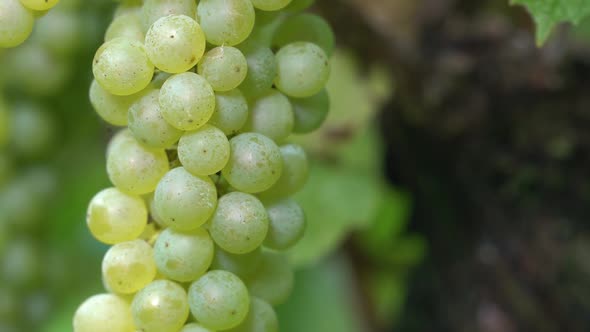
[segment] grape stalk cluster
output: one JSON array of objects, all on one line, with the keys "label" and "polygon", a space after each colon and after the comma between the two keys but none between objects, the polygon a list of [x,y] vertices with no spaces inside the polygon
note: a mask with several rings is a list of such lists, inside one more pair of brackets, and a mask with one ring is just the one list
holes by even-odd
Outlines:
[{"label": "grape stalk cluster", "polygon": [[306,223],[304,211],[290,196],[302,189],[308,177],[308,160],[302,147],[289,141],[292,135],[308,133],[320,127],[328,112],[329,98],[325,88],[330,72],[329,57],[334,47],[334,37],[328,23],[319,16],[301,12],[314,2],[306,0],[146,0],[121,2],[93,60],[94,79],[88,95],[98,115],[111,125],[125,127],[111,139],[107,149],[107,172],[113,187],[102,190],[92,198],[87,211],[87,225],[95,238],[111,246],[102,260],[102,278],[107,293],[92,296],[80,305],[73,318],[74,332],[205,332],[209,331],[278,332],[278,322],[273,306],[284,303],[293,288],[294,275],[284,251],[294,246],[304,234]]}]

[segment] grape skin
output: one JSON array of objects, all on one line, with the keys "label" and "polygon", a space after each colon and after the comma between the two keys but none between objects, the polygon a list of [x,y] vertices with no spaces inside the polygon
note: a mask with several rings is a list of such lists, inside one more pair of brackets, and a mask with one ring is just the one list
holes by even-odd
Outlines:
[{"label": "grape skin", "polygon": [[34,21],[34,16],[30,9],[25,8],[18,0],[4,0],[0,2],[0,47],[6,48],[18,46],[24,42],[30,35],[33,29]]}]

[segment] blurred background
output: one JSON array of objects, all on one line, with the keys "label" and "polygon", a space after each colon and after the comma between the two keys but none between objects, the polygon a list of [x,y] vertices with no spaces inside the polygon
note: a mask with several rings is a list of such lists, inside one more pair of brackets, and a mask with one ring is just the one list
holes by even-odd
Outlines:
[{"label": "blurred background", "polygon": [[[313,163],[309,184],[297,196],[307,213],[309,225],[305,239],[289,253],[297,269],[295,290],[289,302],[278,308],[282,332],[316,331],[361,332],[410,331],[546,332],[590,330],[590,236],[587,219],[590,213],[590,22],[582,22],[574,29],[561,25],[540,49],[535,44],[535,22],[523,7],[509,5],[508,0],[317,0],[312,10],[332,24],[337,40],[328,90],[331,96],[331,112],[324,126],[313,135],[292,138],[307,149]],[[0,52],[0,331],[70,332],[73,310],[88,296],[101,292],[100,261],[107,248],[92,238],[85,225],[86,204],[97,191],[110,186],[105,171],[105,145],[116,129],[105,125],[94,112],[87,98],[91,75],[91,61],[117,5],[109,0],[64,0],[38,21],[33,36],[18,48]],[[538,0],[539,7],[560,1]],[[580,1],[579,11],[589,7]]]}]

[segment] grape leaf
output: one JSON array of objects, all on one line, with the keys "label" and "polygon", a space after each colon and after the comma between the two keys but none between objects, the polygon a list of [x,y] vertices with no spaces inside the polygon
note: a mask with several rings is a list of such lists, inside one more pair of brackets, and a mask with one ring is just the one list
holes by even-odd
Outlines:
[{"label": "grape leaf", "polygon": [[537,26],[536,41],[538,45],[542,45],[546,41],[554,27],[558,24],[564,22],[570,22],[577,24],[584,18],[590,14],[590,1],[586,0],[511,0],[511,4],[519,4],[525,6],[531,14]]}]

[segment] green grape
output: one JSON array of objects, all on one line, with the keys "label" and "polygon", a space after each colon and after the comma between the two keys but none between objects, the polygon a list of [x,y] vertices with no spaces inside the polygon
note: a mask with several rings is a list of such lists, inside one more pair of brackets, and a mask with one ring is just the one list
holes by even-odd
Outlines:
[{"label": "green grape", "polygon": [[276,11],[282,9],[288,5],[292,1],[290,0],[251,0],[255,8],[265,11]]},{"label": "green grape", "polygon": [[95,238],[103,243],[114,244],[132,240],[137,238],[144,230],[147,223],[147,209],[143,200],[139,197],[126,194],[115,188],[107,188],[96,194],[92,199],[87,210],[87,225]]},{"label": "green grape", "polygon": [[138,330],[144,332],[176,332],[180,330],[186,321],[189,315],[189,307],[186,291],[179,285],[171,281],[165,280],[156,280],[137,293],[132,302],[132,313],[135,324]]},{"label": "green grape", "polygon": [[119,95],[130,95],[138,92],[144,89],[151,81],[154,71],[154,66],[148,57],[144,48],[143,44],[135,40],[119,37],[104,43],[96,52],[93,62],[93,74],[98,83],[106,90],[112,94]]},{"label": "green grape", "polygon": [[156,265],[154,259],[154,252],[152,248],[146,241],[138,239],[133,241],[119,243],[110,248],[105,255],[102,262],[102,273],[105,284],[115,293],[128,294],[132,294],[140,290],[148,284],[153,281],[156,275]]},{"label": "green grape", "polygon": [[268,215],[262,203],[255,197],[249,194],[238,192],[232,192],[220,197],[217,208],[209,224],[209,229],[211,236],[217,245],[226,251],[235,254],[244,254],[253,251],[262,244],[267,234],[269,225]]},{"label": "green grape", "polygon": [[279,324],[276,312],[271,305],[264,301],[255,297],[251,297],[251,304],[249,312],[245,320],[241,324],[234,328],[226,331],[229,332],[279,332]]},{"label": "green grape", "polygon": [[246,123],[242,129],[243,132],[254,132],[262,134],[270,138],[276,142],[281,142],[292,133],[294,125],[294,117],[293,108],[288,98],[281,93],[275,90],[269,90],[268,93],[258,98],[251,104],[249,117]]},{"label": "green grape", "polygon": [[260,263],[262,255],[262,248],[260,247],[256,248],[255,250],[245,254],[232,254],[216,246],[215,251],[215,255],[211,267],[212,270],[225,270],[235,274],[240,278],[244,278],[254,273],[258,267]]},{"label": "green grape", "polygon": [[181,137],[178,146],[178,157],[185,169],[195,175],[210,175],[219,172],[228,162],[230,155],[230,145],[228,139],[222,131],[212,125],[206,124],[195,131],[188,132]]},{"label": "green grape", "polygon": [[0,47],[5,48],[18,46],[26,40],[30,35],[33,29],[34,21],[34,17],[32,11],[24,7],[19,0],[2,0],[0,3]]},{"label": "green grape", "polygon": [[166,229],[161,233],[156,241],[154,248],[154,256],[159,272],[170,279],[182,282],[194,281],[204,274],[210,266],[213,259],[214,251],[213,241],[209,235],[204,229],[199,228],[193,231],[185,233],[177,232],[171,229]]},{"label": "green grape", "polygon": [[275,306],[284,303],[290,295],[294,286],[294,274],[290,266],[287,258],[283,255],[272,252],[264,252],[260,263],[259,267],[254,274],[244,279],[244,281],[251,295],[259,298]]},{"label": "green grape", "polygon": [[306,221],[304,212],[297,202],[289,198],[267,205],[267,211],[269,218],[269,232],[263,244],[267,247],[276,250],[285,250],[292,247],[303,237],[306,226]]},{"label": "green grape", "polygon": [[34,32],[31,38],[54,54],[65,57],[73,53],[79,48],[82,37],[82,19],[74,13],[64,10],[59,10],[59,7],[54,10],[52,10],[46,15],[36,21]]},{"label": "green grape", "polygon": [[156,208],[155,201],[154,196],[155,198],[155,193],[151,193],[147,195],[146,202],[148,209],[148,211],[150,215],[152,220],[161,228],[165,228],[166,226],[163,222],[161,217],[160,217],[158,212]]},{"label": "green grape", "polygon": [[110,24],[106,31],[105,36],[105,42],[117,38],[122,37],[144,43],[145,38],[144,33],[141,21],[141,15],[136,11],[117,15]]},{"label": "green grape", "polygon": [[154,200],[156,210],[163,223],[174,230],[183,231],[187,231],[196,229],[205,223],[213,213],[217,204],[217,194],[215,186],[209,177],[194,176],[187,171],[182,167],[178,167],[168,172],[162,179],[158,185],[155,193]]},{"label": "green grape", "polygon": [[183,15],[171,15],[160,18],[156,21],[147,32],[145,40],[145,49],[150,59],[156,67],[163,71],[171,73],[181,73],[186,71],[195,66],[204,54],[206,43],[204,34],[200,26],[193,18]]},{"label": "green grape", "polygon": [[243,321],[247,315],[250,305],[250,300],[248,292],[245,285],[238,277],[231,273],[226,271],[216,270],[218,271],[210,271],[192,284],[189,290],[189,301],[190,309],[194,317],[202,324],[208,328],[218,330],[225,330],[235,327]]},{"label": "green grape", "polygon": [[201,0],[198,5],[197,10],[197,17],[205,33],[208,42],[214,45],[221,45],[234,46],[244,41],[250,34],[254,26],[255,20],[255,10],[250,0]]},{"label": "green grape", "polygon": [[163,149],[149,149],[143,146],[133,139],[128,139],[115,145],[111,145],[107,155],[107,172],[110,180],[117,188],[124,192],[137,195],[145,194],[154,191],[159,181],[169,169],[169,165],[167,155]]},{"label": "green grape", "polygon": [[197,6],[195,0],[145,0],[142,9],[142,21],[144,30],[146,31],[160,18],[170,15],[184,15],[195,19]]},{"label": "green grape", "polygon": [[277,76],[274,82],[279,90],[289,96],[300,98],[313,96],[321,91],[327,82],[330,72],[330,68],[327,55],[320,47],[312,43],[306,42],[296,42],[287,45],[281,48],[276,55],[277,65]]},{"label": "green grape", "polygon": [[92,105],[97,114],[106,122],[115,126],[126,126],[128,122],[128,111],[130,107],[138,98],[146,92],[142,91],[135,94],[127,96],[118,96],[110,93],[101,87],[96,80],[93,80],[90,87],[89,98]]},{"label": "green grape", "polygon": [[41,11],[49,10],[50,9],[56,5],[59,1],[60,0],[20,0],[23,5],[32,10]]},{"label": "green grape", "polygon": [[280,147],[281,156],[283,161],[283,170],[280,178],[271,188],[264,192],[260,193],[259,197],[266,201],[271,201],[289,196],[301,190],[307,181],[309,174],[309,163],[305,151],[301,146],[294,144],[288,144]]},{"label": "green grape", "polygon": [[325,88],[321,92],[311,97],[305,98],[291,98],[290,100],[293,106],[294,114],[294,133],[302,134],[311,132],[321,127],[327,117],[330,107],[330,98]]},{"label": "green grape", "polygon": [[248,104],[246,99],[238,88],[227,92],[218,92],[215,94],[216,100],[215,110],[208,122],[210,124],[218,128],[226,135],[234,135],[241,129],[247,120],[248,116]]},{"label": "green grape", "polygon": [[111,139],[108,144],[106,150],[106,155],[108,156],[112,150],[122,144],[123,143],[136,141],[133,135],[129,129],[128,128],[124,128],[116,133]]},{"label": "green grape", "polygon": [[285,11],[296,12],[302,11],[306,9],[312,5],[316,1],[314,0],[292,0],[290,4],[286,7],[285,6]]},{"label": "green grape", "polygon": [[30,159],[37,159],[45,156],[51,153],[52,148],[55,144],[57,131],[56,124],[52,116],[45,110],[36,105],[35,104],[17,104],[13,110],[11,118],[11,147],[16,154],[22,157]]},{"label": "green grape", "polygon": [[[147,28],[143,29],[143,24],[142,5],[141,1],[135,2],[137,1],[133,1],[129,2],[123,1],[116,8],[113,17],[113,18],[117,18],[118,16],[130,14],[134,13],[138,15],[140,17],[142,25],[142,30],[146,32],[149,27],[149,25]],[[77,1],[79,0],[75,0],[73,1]]]},{"label": "green grape", "polygon": [[246,77],[239,88],[245,95],[251,98],[255,98],[267,92],[272,86],[277,74],[277,64],[275,55],[269,47],[257,44],[247,44],[239,46],[246,58],[248,66]]},{"label": "green grape", "polygon": [[99,294],[91,297],[79,306],[75,313],[73,320],[73,328],[74,332],[136,332],[133,322],[129,304],[119,296],[111,294]]},{"label": "green grape", "polygon": [[128,120],[129,128],[136,140],[147,146],[155,148],[165,148],[169,147],[178,141],[184,132],[177,129],[164,120],[162,116],[159,101],[159,90],[153,90],[132,104],[128,113]]},{"label": "green grape", "polygon": [[4,284],[15,289],[24,289],[32,287],[38,280],[40,273],[41,259],[39,251],[35,245],[35,241],[29,238],[18,238],[10,241],[7,245],[0,262],[0,278]]},{"label": "green grape", "polygon": [[185,325],[181,331],[178,332],[215,332],[211,330],[206,328],[199,324],[195,323],[190,323],[186,325]]},{"label": "green grape", "polygon": [[153,88],[158,89],[160,89],[167,79],[168,79],[174,74],[167,73],[162,71],[158,71],[154,76],[153,80],[150,84]]},{"label": "green grape", "polygon": [[244,133],[235,137],[230,140],[230,159],[222,171],[222,174],[232,187],[236,188],[237,190],[249,193],[255,193],[264,191],[270,188],[281,176],[283,165],[280,150],[272,140],[263,135],[255,133]]},{"label": "green grape", "polygon": [[335,45],[335,36],[329,23],[319,15],[308,13],[302,13],[288,18],[279,26],[275,33],[273,40],[273,46],[280,48],[294,42],[311,42],[322,48],[329,57],[333,53]]},{"label": "green grape", "polygon": [[245,57],[239,49],[229,46],[219,46],[208,51],[200,61],[198,65],[198,74],[204,77],[211,85],[215,91],[229,91],[234,89],[242,83],[247,74],[247,62]]},{"label": "green grape", "polygon": [[209,120],[215,109],[215,95],[211,86],[205,79],[197,74],[189,72],[171,76],[161,87],[159,100],[163,117],[167,121],[173,126],[179,129],[187,131],[195,130],[202,126]]}]

